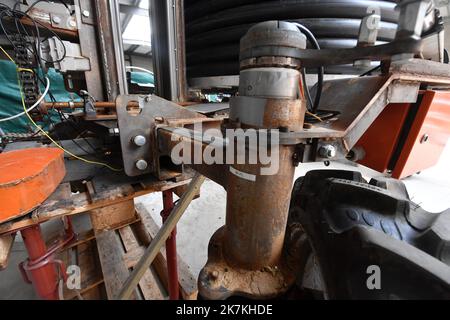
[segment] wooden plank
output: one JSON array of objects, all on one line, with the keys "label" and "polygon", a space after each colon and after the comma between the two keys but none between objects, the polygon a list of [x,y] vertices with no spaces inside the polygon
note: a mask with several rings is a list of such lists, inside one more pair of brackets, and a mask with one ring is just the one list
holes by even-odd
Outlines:
[{"label": "wooden plank", "polygon": [[[65,300],[78,299],[78,293],[82,296],[97,287],[103,284],[103,277],[99,263],[97,260],[97,252],[95,242],[92,238],[91,240],[79,242],[77,246],[75,242],[73,243],[62,251],[57,253],[58,259],[63,261],[66,267],[73,265],[79,266],[81,273],[81,289],[77,291],[68,289],[65,285],[63,296]],[[102,290],[98,289],[95,294],[89,294],[90,297],[100,299]],[[84,234],[89,235],[89,231]]]},{"label": "wooden plank", "polygon": [[[101,300],[102,298],[101,294],[99,294],[100,288],[104,283],[104,279],[98,279],[98,280],[91,283],[87,286],[82,288],[79,292],[83,299],[90,300]],[[79,298],[76,292],[72,291],[69,292],[71,293],[69,293],[64,296],[65,300],[75,300],[79,299]],[[91,294],[94,290],[96,294]]]},{"label": "wooden plank", "polygon": [[132,199],[125,202],[120,203],[98,209],[92,210],[90,214],[92,225],[94,230],[112,230],[136,220],[136,215],[134,206],[134,202]]},{"label": "wooden plank", "polygon": [[8,262],[12,248],[14,241],[15,237],[15,233],[14,235],[5,235],[0,237],[0,270],[2,270],[6,268],[8,264]]},{"label": "wooden plank", "polygon": [[103,283],[100,283],[100,284],[82,293],[83,300],[104,300],[106,296],[105,289]]},{"label": "wooden plank", "polygon": [[88,242],[80,245],[77,249],[77,262],[81,270],[81,287],[84,288],[91,286],[91,283],[97,282],[103,278],[100,270],[100,266],[97,265],[94,255],[97,254],[94,247],[93,242]]},{"label": "wooden plank", "polygon": [[138,242],[132,231],[130,226],[126,226],[118,230],[124,244],[125,249],[127,252],[139,246]]},{"label": "wooden plank", "polygon": [[42,223],[55,218],[74,215],[124,202],[146,194],[167,190],[189,183],[190,179],[179,181],[178,182],[164,181],[157,181],[153,183],[146,183],[144,188],[130,194],[117,194],[111,199],[111,193],[104,192],[104,194],[96,195],[99,200],[92,202],[87,192],[71,195],[70,199],[60,200],[49,204],[45,202],[34,212],[33,216],[29,215],[15,221],[11,221],[0,225],[0,235],[18,230],[38,223]]},{"label": "wooden plank", "polygon": [[[123,262],[123,252],[122,245],[119,241],[116,231],[105,231],[96,235],[96,239],[99,256],[100,261],[104,278],[104,281],[108,299],[116,299],[124,283],[127,279],[129,275],[129,271],[128,270]],[[136,295],[134,293],[131,299],[135,299]]]},{"label": "wooden plank", "polygon": [[[179,255],[177,255],[178,265],[178,273],[180,285],[180,291],[183,299],[188,300],[196,300],[198,295],[197,279],[193,274],[188,266]],[[159,227],[153,219],[148,211],[145,206],[140,203],[136,205],[136,210],[146,231],[150,237],[150,239],[153,239],[159,231]],[[165,267],[165,273],[167,276],[167,264],[166,259],[165,246],[163,246],[160,253],[163,258],[163,263]],[[158,275],[162,278],[165,276]]]},{"label": "wooden plank", "polygon": [[143,246],[139,246],[125,253],[123,258],[124,260],[125,265],[130,269],[134,267],[142,256],[145,250],[145,247]]},{"label": "wooden plank", "polygon": [[[152,264],[152,266],[156,272],[160,281],[164,288],[167,293],[169,289],[168,282],[168,277],[167,262],[163,254],[159,252]],[[124,261],[126,265],[130,267],[134,267],[142,256],[145,251],[146,246],[141,246],[129,252],[124,255]],[[133,226],[138,233],[142,243],[148,246],[152,239],[148,234],[143,224],[139,222],[134,225]]]},{"label": "wooden plank", "polygon": [[77,235],[76,241],[70,243],[66,248],[67,249],[79,246],[84,243],[92,240],[95,239],[95,235],[94,230],[91,229],[80,233],[78,234]]},{"label": "wooden plank", "polygon": [[[148,269],[139,283],[139,286],[145,299],[148,300],[162,300],[165,298],[161,291],[155,278],[153,274],[150,269]],[[118,230],[123,242],[126,251],[130,252],[139,248],[139,244],[130,226],[127,226]]]}]

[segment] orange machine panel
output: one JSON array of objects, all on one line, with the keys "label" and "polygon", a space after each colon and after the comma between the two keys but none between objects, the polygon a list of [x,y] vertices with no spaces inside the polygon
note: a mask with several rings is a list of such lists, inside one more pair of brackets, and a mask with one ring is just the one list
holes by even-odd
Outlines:
[{"label": "orange machine panel", "polygon": [[420,104],[417,108],[409,104],[394,104],[388,105],[355,146],[362,147],[365,151],[365,157],[358,162],[377,171],[384,173],[388,170],[392,170],[392,177],[400,179],[431,167],[437,163],[450,136],[450,92],[428,90],[421,92]]},{"label": "orange machine panel", "polygon": [[63,153],[60,149],[52,148],[34,148],[0,153],[0,223],[26,214],[38,206],[51,195],[63,179],[65,175],[65,170]]},{"label": "orange machine panel", "polygon": [[400,179],[436,165],[450,137],[450,92],[436,91],[425,91],[423,99],[408,136],[397,162],[392,173],[392,177]]},{"label": "orange machine panel", "polygon": [[359,163],[380,172],[384,173],[387,169],[391,158],[393,154],[402,130],[403,125],[410,109],[410,104],[389,104],[382,112],[358,142],[356,146],[361,147],[365,150],[365,157]]}]

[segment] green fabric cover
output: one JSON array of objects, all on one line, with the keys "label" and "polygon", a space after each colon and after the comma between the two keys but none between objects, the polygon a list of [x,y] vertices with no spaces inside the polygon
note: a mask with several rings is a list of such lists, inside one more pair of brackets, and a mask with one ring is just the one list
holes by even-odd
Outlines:
[{"label": "green fabric cover", "polygon": [[[16,66],[12,62],[5,60],[0,60],[0,118],[5,118],[19,113],[23,111],[19,88],[17,78]],[[50,91],[58,102],[66,102],[71,100],[71,94],[65,90],[63,78],[61,74],[50,68],[47,75],[50,81]],[[27,116],[24,115],[20,117],[6,122],[0,122],[0,127],[5,133],[9,132],[18,133],[36,131],[32,124],[28,120]],[[52,121],[59,121],[59,116],[52,114]],[[74,101],[82,101],[75,93],[73,96]],[[50,102],[50,98],[45,96],[45,101]],[[41,85],[41,92],[44,92],[45,87]]]},{"label": "green fabric cover", "polygon": [[[5,118],[19,113],[23,111],[17,79],[17,74],[15,66],[12,62],[5,60],[0,60],[0,118]],[[57,102],[66,102],[71,100],[78,101],[82,101],[78,95],[69,93],[65,88],[62,75],[50,68],[47,75],[50,81],[50,90]],[[34,132],[35,130],[25,114],[24,116],[5,122],[0,122],[0,128],[6,133],[10,132],[15,133]],[[154,76],[143,72],[131,72],[131,81],[138,84],[145,85],[154,85]],[[53,110],[51,116],[53,122],[59,122],[59,117]],[[51,102],[50,98],[47,96],[44,101]],[[41,93],[46,88],[41,86]],[[46,125],[41,123],[44,127]]]}]

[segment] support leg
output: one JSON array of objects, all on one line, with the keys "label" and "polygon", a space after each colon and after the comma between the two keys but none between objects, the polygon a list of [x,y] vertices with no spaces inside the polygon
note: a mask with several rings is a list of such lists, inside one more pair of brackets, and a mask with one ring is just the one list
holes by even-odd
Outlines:
[{"label": "support leg", "polygon": [[[179,300],[179,293],[178,270],[177,260],[176,237],[176,228],[175,226],[168,239],[166,241],[166,251],[168,274],[168,283],[169,295],[171,300]],[[163,223],[165,223],[173,209],[174,205],[173,200],[173,194],[171,190],[166,190],[168,191],[163,191],[163,211],[160,213],[163,219]]]},{"label": "support leg", "polygon": [[[57,271],[54,264],[44,260],[40,263],[40,266],[29,268],[26,265],[31,261],[37,261],[47,253],[47,248],[41,232],[40,226],[36,225],[22,230],[21,233],[24,243],[28,253],[29,259],[25,262],[21,264],[21,270],[23,273],[25,278],[30,280],[27,282],[32,282],[35,289],[40,298],[47,300],[58,300],[58,280]],[[27,268],[32,279],[29,279],[25,274]]]}]

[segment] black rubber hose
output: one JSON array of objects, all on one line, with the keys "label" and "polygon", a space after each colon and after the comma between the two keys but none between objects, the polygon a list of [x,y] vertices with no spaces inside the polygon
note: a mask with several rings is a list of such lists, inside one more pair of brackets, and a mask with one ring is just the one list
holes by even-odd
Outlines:
[{"label": "black rubber hose", "polygon": [[[315,98],[314,103],[311,110],[315,114],[318,109],[320,102],[323,85],[324,75],[324,66],[320,66],[317,71],[318,77],[316,94]],[[293,24],[305,35],[308,40],[315,48],[315,49],[320,50],[320,46],[317,40],[311,31],[307,28],[301,24],[297,23]],[[306,86],[307,91],[309,91],[308,87]]]},{"label": "black rubber hose", "polygon": [[307,102],[307,107],[308,111],[312,111],[313,107],[313,103],[311,95],[306,82],[306,72],[305,68],[303,68],[301,73],[302,77],[303,85]]}]

